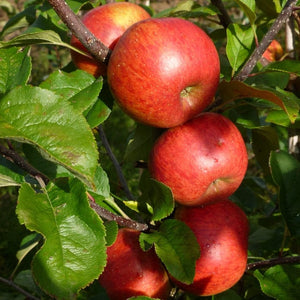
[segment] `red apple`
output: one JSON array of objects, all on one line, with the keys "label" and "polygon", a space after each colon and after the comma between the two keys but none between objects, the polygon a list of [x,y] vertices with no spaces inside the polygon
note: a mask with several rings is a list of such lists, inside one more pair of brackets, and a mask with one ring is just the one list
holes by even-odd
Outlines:
[{"label": "red apple", "polygon": [[220,114],[212,113],[202,113],[197,117],[179,126],[166,130],[156,141],[150,155],[149,162],[149,169],[153,178],[165,184],[171,188],[175,201],[183,205],[194,206],[216,201],[228,197],[238,188],[244,177],[247,167],[248,160],[247,153],[244,141],[238,129],[231,121]]},{"label": "red apple", "polygon": [[277,40],[273,40],[270,44],[266,50],[263,54],[262,56],[270,62],[278,61],[282,57],[284,53],[283,49],[281,45]]},{"label": "red apple", "polygon": [[247,260],[248,232],[248,223],[246,215],[237,205],[226,199],[214,204],[207,205],[203,207],[191,207],[181,206],[175,213],[175,217],[188,225],[194,233],[200,246],[201,256],[196,262],[196,267],[194,280],[192,284],[187,285],[174,280],[180,288],[190,293],[201,296],[215,295],[224,291],[230,288],[238,282],[245,272]]},{"label": "red apple", "polygon": [[100,284],[105,288],[110,300],[121,300],[140,295],[162,299],[167,299],[171,288],[167,273],[152,248],[145,253],[140,247],[139,240],[139,231],[124,228],[119,230],[117,238],[114,244],[107,248],[107,264],[99,279]]},{"label": "red apple", "polygon": [[219,80],[220,67],[218,54],[212,41],[206,33],[193,23],[179,18],[163,18],[161,19],[148,19],[137,23],[130,27],[119,40],[110,58],[107,75],[111,91],[120,107],[134,119],[140,122],[156,127],[169,128],[183,123],[198,114],[212,102]]},{"label": "red apple", "polygon": [[[142,8],[134,3],[126,2],[117,2],[100,6],[91,10],[84,15],[82,19],[83,24],[103,43],[112,50],[120,37],[125,31],[129,27],[134,23],[150,17],[150,15]],[[72,60],[77,67],[88,72],[96,77],[102,75],[106,75],[106,65],[98,62],[91,57],[90,58],[73,51],[71,51]],[[88,51],[75,36],[71,36],[71,45],[87,53]]]}]

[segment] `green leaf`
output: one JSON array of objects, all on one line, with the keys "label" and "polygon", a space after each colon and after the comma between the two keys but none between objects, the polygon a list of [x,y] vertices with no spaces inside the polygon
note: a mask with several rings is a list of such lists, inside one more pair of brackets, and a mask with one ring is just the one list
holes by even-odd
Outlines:
[{"label": "green leaf", "polygon": [[281,11],[277,11],[276,5],[276,1],[278,4],[280,0],[266,0],[262,1],[256,1],[256,4],[258,8],[262,10],[264,14],[268,16],[270,18],[276,18],[278,14]]},{"label": "green leaf", "polygon": [[237,99],[250,98],[258,98],[266,100],[278,106],[284,110],[292,123],[296,120],[299,112],[299,105],[300,101],[295,94],[283,90],[279,88],[273,88],[266,86],[252,86],[248,85],[243,82],[232,80],[234,81],[226,82],[224,81],[220,83],[219,88],[219,92],[224,102],[228,102],[233,101]]},{"label": "green leaf", "polygon": [[292,60],[284,59],[286,60],[275,62],[273,62],[264,67],[261,71],[264,72],[272,71],[281,72],[289,74],[294,74],[298,76],[300,76],[300,61],[298,60]]},{"label": "green leaf", "polygon": [[25,182],[25,177],[26,173],[15,165],[15,164],[1,156],[0,157],[0,187],[11,186],[18,186],[22,183]]},{"label": "green leaf", "polygon": [[291,155],[287,153],[282,151],[276,152],[271,152],[270,160],[271,172],[273,178],[275,182],[279,187],[279,191],[280,209],[283,216],[290,232],[292,236],[300,237],[300,203],[299,199],[300,189],[300,162]]},{"label": "green leaf", "polygon": [[274,249],[278,249],[280,248],[282,244],[282,240],[283,232],[282,228],[278,228],[274,226],[272,226],[276,228],[271,228],[271,229],[261,226],[258,227],[258,228],[251,233],[249,237],[249,241],[248,250],[251,255],[260,256],[265,256],[269,255],[274,252]]},{"label": "green leaf", "polygon": [[29,235],[24,238],[23,239],[20,246],[20,250],[17,252],[16,256],[18,260],[18,264],[20,264],[20,263],[24,258],[32,249],[36,247],[41,239],[41,236],[38,234],[34,233]]},{"label": "green leaf", "polygon": [[101,2],[103,4],[106,2],[102,0],[102,1],[97,0],[92,2],[88,0],[68,0],[66,1],[71,9],[77,14],[84,5],[87,4],[97,6],[99,6]]},{"label": "green leaf", "polygon": [[24,50],[19,49],[15,47],[8,49],[0,49],[0,95],[4,94],[12,89],[17,86],[26,84],[29,78],[31,71],[31,60],[28,54],[28,48]]},{"label": "green leaf", "polygon": [[244,12],[246,16],[247,16],[249,20],[251,25],[253,25],[255,22],[256,16],[255,12],[256,6],[256,1],[254,0],[234,0],[241,8]]},{"label": "green leaf", "polygon": [[0,34],[0,39],[13,32],[27,27],[32,23],[34,22],[36,14],[36,10],[33,6],[29,6],[29,7],[25,9],[19,13],[11,17],[3,27],[3,28]]},{"label": "green leaf", "polygon": [[300,283],[300,265],[276,265],[276,266],[269,268],[264,274],[257,270],[254,272],[254,276],[259,280],[262,291],[267,295],[278,300],[298,300],[300,295],[299,289]]},{"label": "green leaf", "polygon": [[254,86],[267,86],[275,88],[278,87],[282,89],[286,88],[289,82],[290,76],[287,72],[273,71],[269,71],[271,72],[261,72],[254,76],[249,77],[245,82],[247,84]]},{"label": "green leaf", "polygon": [[262,127],[252,130],[252,148],[254,152],[256,160],[260,165],[265,175],[265,176],[269,177],[271,175],[270,170],[269,163],[269,159],[271,151],[279,149],[279,140],[277,132],[274,128],[269,126],[270,127],[264,126],[266,127]]},{"label": "green leaf", "polygon": [[187,0],[185,1],[179,2],[177,6],[168,8],[159,12],[155,13],[153,17],[157,18],[162,17],[176,17],[187,18],[185,19],[204,17],[218,15],[219,11],[216,7],[212,5],[208,5],[204,6],[203,5],[199,5],[194,1]]},{"label": "green leaf", "polygon": [[[18,262],[13,272],[13,275],[17,270],[18,269],[20,264],[30,251],[37,247],[41,239],[41,235],[37,234],[38,233],[34,233],[29,235],[24,238],[23,239],[20,246],[20,250],[17,252],[16,256],[18,260]],[[14,276],[10,276],[13,277],[15,277]],[[31,277],[31,272],[30,275]]]},{"label": "green leaf", "polygon": [[112,96],[108,85],[106,79],[103,83],[103,88],[102,86],[101,92],[97,101],[93,106],[84,112],[84,114],[91,128],[93,128],[99,125],[105,121],[107,119],[111,112],[113,107],[114,100]]},{"label": "green leaf", "polygon": [[59,185],[51,184],[44,193],[37,193],[27,184],[22,184],[19,194],[17,209],[17,213],[20,223],[25,225],[28,229],[42,234],[45,240],[44,244],[34,257],[32,263],[32,268],[33,274],[40,287],[50,295],[54,295],[58,298],[72,298],[80,290],[99,277],[104,268],[106,261],[105,230],[102,221],[94,211],[89,206],[83,184],[79,181],[75,179],[69,182],[66,180],[58,183]]},{"label": "green leaf", "polygon": [[186,0],[179,2],[176,6],[172,11],[172,13],[175,13],[181,11],[191,11],[192,8],[194,4],[194,1],[192,0]]},{"label": "green leaf", "polygon": [[150,177],[149,173],[145,171],[141,177],[140,186],[142,193],[141,197],[138,200],[139,203],[147,203],[151,206],[152,210],[152,215],[151,220],[158,221],[169,216],[173,212],[174,208],[174,201],[172,192],[170,188],[164,184],[151,178]]},{"label": "green leaf", "polygon": [[[54,11],[53,9],[47,11],[43,11],[43,8],[40,8],[39,14],[35,21],[31,24],[23,34],[36,33],[40,32],[45,31],[45,30],[54,32],[59,35],[60,39],[64,42],[69,43],[70,39],[70,38],[66,30],[67,27],[66,27],[64,23],[62,23],[58,16]],[[50,14],[51,10],[55,15]]]},{"label": "green leaf", "polygon": [[161,129],[141,124],[137,124],[136,128],[132,137],[129,141],[126,150],[124,160],[131,162],[135,162],[140,160],[147,161],[149,157],[150,152],[155,141],[161,133]]},{"label": "green leaf", "polygon": [[140,234],[140,242],[142,249],[147,249],[149,245],[154,244],[155,250],[158,256],[162,261],[171,275],[180,281],[188,284],[192,283],[194,278],[196,261],[200,255],[199,245],[195,236],[189,227],[182,222],[174,219],[168,219],[161,224],[158,232],[154,232],[149,234],[143,233]]},{"label": "green leaf", "polygon": [[63,166],[55,163],[44,158],[41,153],[35,146],[28,144],[23,144],[23,145],[22,149],[28,162],[38,170],[45,175],[51,180],[52,179],[63,177],[73,177],[72,173]]},{"label": "green leaf", "polygon": [[37,87],[23,86],[14,89],[0,100],[0,138],[6,138],[28,143],[32,144],[38,147],[47,159],[62,165],[86,183],[92,187],[92,184],[97,165],[98,154],[95,139],[84,117],[73,109],[71,105],[52,92]]},{"label": "green leaf", "polygon": [[108,221],[104,223],[106,232],[106,246],[108,247],[112,245],[116,240],[118,232],[118,224],[114,221]]},{"label": "green leaf", "polygon": [[242,105],[238,105],[234,106],[232,111],[229,113],[232,118],[236,124],[239,124],[246,128],[253,129],[261,126],[261,122],[259,116],[258,109],[252,105],[248,105],[247,103],[243,103]]},{"label": "green leaf", "polygon": [[104,197],[105,198],[110,197],[110,186],[108,177],[106,173],[102,168],[100,165],[98,165],[96,171],[94,180],[95,186],[95,187],[93,190],[93,192]]},{"label": "green leaf", "polygon": [[14,283],[24,288],[28,291],[36,295],[36,294],[40,296],[40,298],[42,298],[41,291],[35,283],[33,278],[31,270],[22,270],[22,271],[18,273],[14,279]]},{"label": "green leaf", "polygon": [[91,108],[84,112],[84,114],[91,128],[94,128],[103,123],[109,116],[111,112],[111,108],[103,101],[100,99],[98,99],[94,105]]},{"label": "green leaf", "polygon": [[102,87],[103,81],[102,77],[96,80],[93,76],[88,73],[81,70],[77,70],[71,73],[67,73],[60,71],[53,72],[45,81],[41,83],[40,87],[46,89],[53,91],[59,95],[63,98],[68,100],[72,105],[75,109],[82,113],[95,103],[98,99],[98,96],[100,92]]},{"label": "green leaf", "polygon": [[227,34],[227,38],[226,53],[231,66],[234,72],[238,70],[240,66],[244,63],[251,53],[252,51],[252,47],[254,39],[254,34],[252,28],[248,26],[236,24],[230,24],[226,30]]},{"label": "green leaf", "polygon": [[38,44],[44,44],[55,45],[65,47],[77,52],[81,54],[86,56],[87,54],[82,51],[81,51],[67,43],[62,41],[59,35],[55,32],[51,30],[41,30],[43,31],[33,32],[27,33],[19,35],[16,37],[10,40],[6,41],[0,41],[0,49],[3,48],[7,48],[15,46],[21,47]]},{"label": "green leaf", "polygon": [[[267,116],[265,120],[266,122],[276,124],[285,127],[289,127],[291,124],[290,120],[285,112],[281,110],[280,111],[276,110],[274,110],[267,113]],[[297,117],[295,121],[297,122],[297,119],[300,117]]]}]

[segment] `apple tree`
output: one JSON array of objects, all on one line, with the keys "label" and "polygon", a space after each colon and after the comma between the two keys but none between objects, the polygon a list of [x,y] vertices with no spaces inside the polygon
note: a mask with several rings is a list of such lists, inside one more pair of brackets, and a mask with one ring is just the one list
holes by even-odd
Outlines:
[{"label": "apple tree", "polygon": [[[0,3],[0,189],[1,220],[0,259],[0,299],[109,299],[105,289],[98,280],[110,260],[107,249],[115,245],[120,227],[141,232],[133,254],[153,251],[170,279],[168,299],[300,299],[300,149],[299,145],[300,65],[300,2],[296,0],[160,1],[136,1],[152,19],[173,17],[194,23],[209,36],[217,50],[220,63],[219,79],[212,103],[203,112],[225,116],[236,126],[244,142],[248,157],[248,167],[238,187],[228,198],[247,215],[249,229],[246,253],[246,263],[236,283],[220,293],[202,296],[185,291],[184,286],[192,284],[197,270],[196,263],[206,251],[199,246],[195,234],[187,224],[176,217],[177,203],[171,187],[154,178],[149,171],[149,156],[155,143],[167,129],[141,123],[133,119],[122,110],[113,96],[107,76],[96,76],[77,68],[71,58],[71,52],[87,56],[107,66],[114,52],[88,30],[79,18],[88,11],[105,4],[105,0],[37,0],[13,1],[5,0]],[[228,273],[225,266],[234,265],[239,258],[234,255],[221,263],[224,276]],[[71,35],[76,36],[87,50],[88,54],[69,43]],[[152,299],[150,293],[134,294],[131,299]],[[110,285],[117,286],[126,279],[126,272],[119,272],[124,278],[118,278]],[[217,218],[212,214],[208,221],[213,225]],[[238,151],[227,160],[233,160],[242,153]],[[126,270],[130,265],[130,261],[120,264]],[[190,67],[181,76],[189,77]],[[148,87],[153,94],[155,84]],[[186,44],[182,36],[179,43]],[[127,77],[125,68],[121,76]]]}]

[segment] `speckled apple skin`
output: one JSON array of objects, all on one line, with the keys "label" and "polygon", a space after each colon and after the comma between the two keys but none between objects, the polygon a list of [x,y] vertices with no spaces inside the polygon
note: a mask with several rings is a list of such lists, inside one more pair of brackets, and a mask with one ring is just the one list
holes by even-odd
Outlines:
[{"label": "speckled apple skin", "polygon": [[137,23],[130,27],[122,36],[115,47],[108,65],[107,78],[113,94],[120,107],[136,121],[156,127],[169,128],[181,124],[198,114],[212,102],[219,82],[220,68],[219,57],[214,44],[207,34],[193,23],[179,18],[166,18],[156,19],[152,18]]},{"label": "speckled apple skin", "polygon": [[217,203],[208,205],[203,207],[181,207],[175,212],[175,217],[188,225],[194,233],[200,246],[201,255],[196,264],[195,278],[192,284],[187,285],[174,280],[179,287],[190,293],[201,296],[206,296],[218,294],[230,288],[238,282],[245,272],[247,261],[248,231],[248,221],[244,212],[235,204],[229,200],[225,199]]},{"label": "speckled apple skin", "polygon": [[[137,22],[150,17],[150,15],[141,7],[133,3],[127,2],[117,2],[103,5],[92,9],[83,16],[82,19],[83,24],[106,46],[112,50],[120,37],[131,25]],[[84,70],[96,77],[102,76],[106,76],[107,69],[106,65],[96,61],[91,56],[90,58],[82,55],[74,51],[71,51],[72,60],[77,68]],[[87,49],[83,46],[79,40],[73,35],[70,42],[71,45],[87,53],[88,53]]]},{"label": "speckled apple skin", "polygon": [[242,181],[246,172],[248,163],[248,157],[246,147],[243,139],[235,124],[225,117],[220,114],[212,113],[202,113],[197,117],[180,126],[166,130],[157,140],[151,152],[149,160],[149,169],[153,178],[165,184],[171,188],[175,201],[183,205],[194,206],[214,202],[228,197],[238,188]]},{"label": "speckled apple skin", "polygon": [[140,247],[139,242],[139,232],[135,230],[123,228],[119,230],[117,238],[114,244],[107,248],[107,264],[99,279],[100,284],[105,288],[110,300],[124,300],[134,296],[138,296],[141,295],[161,299],[163,300],[168,298],[171,288],[168,276],[160,261],[152,248],[145,253]]}]

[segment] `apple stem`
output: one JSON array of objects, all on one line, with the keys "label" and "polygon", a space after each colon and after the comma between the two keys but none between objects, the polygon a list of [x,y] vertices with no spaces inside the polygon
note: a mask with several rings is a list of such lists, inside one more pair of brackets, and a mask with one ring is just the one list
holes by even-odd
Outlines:
[{"label": "apple stem", "polygon": [[91,33],[81,21],[79,17],[74,14],[74,13],[68,5],[64,0],[47,0],[60,18],[66,25],[71,31],[89,51],[95,59],[103,63],[107,64],[111,53],[111,50],[107,47]]},{"label": "apple stem", "polygon": [[298,0],[288,0],[285,5],[283,9],[274,22],[269,30],[263,38],[259,45],[253,52],[246,63],[241,70],[234,79],[241,81],[245,80],[249,75],[257,63],[260,58],[277,34],[282,27],[292,15],[294,8]]}]

